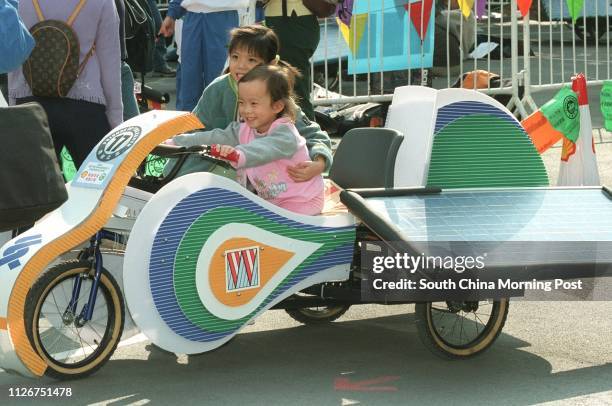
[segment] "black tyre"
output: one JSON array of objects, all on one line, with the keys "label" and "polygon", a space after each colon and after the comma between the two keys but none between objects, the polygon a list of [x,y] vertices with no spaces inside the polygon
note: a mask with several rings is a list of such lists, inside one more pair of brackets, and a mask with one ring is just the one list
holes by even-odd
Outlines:
[{"label": "black tyre", "polygon": [[468,358],[479,354],[489,348],[502,331],[508,313],[509,299],[501,299],[497,301],[467,302],[456,302],[416,303],[416,319],[420,338],[426,347],[435,354],[444,358],[457,359]]},{"label": "black tyre", "polygon": [[306,325],[313,325],[331,322],[342,316],[351,306],[347,304],[348,305],[325,306],[308,308],[290,309],[286,309],[287,314],[295,320]]},{"label": "black tyre", "polygon": [[[89,268],[89,263],[85,261],[71,260],[52,267],[43,274],[29,291],[25,312],[25,327],[32,346],[48,365],[46,375],[58,379],[78,379],[92,374],[105,364],[117,347],[123,330],[125,312],[123,298],[118,284],[107,270],[102,271],[92,318],[89,322],[80,322],[79,314],[88,301],[95,272]],[[81,278],[81,288],[76,311],[72,312],[68,306],[76,278]]]},{"label": "black tyre", "polygon": [[605,17],[597,18],[592,17],[586,19],[586,27],[582,18],[579,18],[574,26],[574,30],[576,35],[580,40],[584,40],[586,36],[587,43],[592,45],[599,41],[600,38],[606,33],[607,29],[606,19]]}]

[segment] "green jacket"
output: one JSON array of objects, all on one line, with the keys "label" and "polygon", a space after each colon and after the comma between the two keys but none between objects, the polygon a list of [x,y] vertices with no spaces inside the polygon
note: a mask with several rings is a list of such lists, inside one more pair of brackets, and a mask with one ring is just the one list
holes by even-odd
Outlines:
[{"label": "green jacket", "polygon": [[[226,74],[217,78],[207,86],[193,112],[205,126],[207,130],[218,128],[224,129],[232,122],[238,120],[238,110],[237,84],[230,74]],[[331,142],[327,133],[321,129],[317,123],[310,121],[302,111],[298,109],[295,125],[299,133],[305,138],[307,147],[309,151],[310,158],[314,160],[319,155],[325,158],[326,164],[325,171],[328,171],[331,166],[332,161]]]}]

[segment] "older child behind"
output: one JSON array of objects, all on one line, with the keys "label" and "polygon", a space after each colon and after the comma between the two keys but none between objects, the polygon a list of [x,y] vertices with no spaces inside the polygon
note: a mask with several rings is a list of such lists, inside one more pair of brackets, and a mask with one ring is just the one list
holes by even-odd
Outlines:
[{"label": "older child behind", "polygon": [[234,165],[237,169],[238,181],[245,187],[251,186],[259,196],[278,206],[300,214],[315,215],[321,212],[324,202],[324,187],[322,175],[315,176],[306,181],[296,182],[288,175],[287,168],[309,159],[308,151],[305,140],[298,132],[294,124],[296,106],[292,96],[292,89],[294,74],[289,68],[270,65],[261,65],[251,70],[239,79],[238,86],[238,107],[243,123],[234,122],[224,129],[217,129],[200,133],[176,136],[173,140],[177,145],[186,146],[205,144],[222,144],[220,148],[221,156],[228,156],[234,152],[238,152],[238,160]]},{"label": "older child behind", "polygon": [[[228,47],[229,55],[229,64],[228,73],[214,80],[204,91],[193,113],[200,119],[207,129],[225,128],[233,121],[237,120],[238,105],[237,84],[238,80],[253,68],[261,64],[274,65],[283,64],[278,60],[279,44],[277,36],[271,29],[260,25],[249,25],[232,30],[230,42]],[[295,116],[294,124],[299,132],[305,139],[310,156],[304,161],[288,167],[289,176],[295,181],[305,181],[318,176],[330,168],[332,161],[331,141],[326,132],[322,131],[318,124],[309,120],[298,107]],[[181,173],[188,173],[196,171],[206,170],[206,165],[202,165],[202,160],[192,159],[182,168]]]}]

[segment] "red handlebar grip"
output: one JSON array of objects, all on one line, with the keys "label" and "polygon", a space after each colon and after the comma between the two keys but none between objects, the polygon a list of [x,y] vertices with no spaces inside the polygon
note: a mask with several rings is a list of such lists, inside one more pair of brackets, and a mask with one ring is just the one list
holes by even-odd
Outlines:
[{"label": "red handlebar grip", "polygon": [[235,150],[227,156],[223,157],[220,154],[219,146],[218,144],[214,144],[210,146],[210,154],[211,156],[216,157],[237,163],[239,159],[239,152]]}]

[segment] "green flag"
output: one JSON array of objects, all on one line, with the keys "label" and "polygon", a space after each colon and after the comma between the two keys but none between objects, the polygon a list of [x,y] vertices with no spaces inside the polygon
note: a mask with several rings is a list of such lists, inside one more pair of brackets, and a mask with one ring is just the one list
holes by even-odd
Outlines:
[{"label": "green flag", "polygon": [[65,180],[69,182],[73,179],[77,171],[72,158],[69,153],[67,149],[64,147],[61,152],[61,165]]},{"label": "green flag", "polygon": [[578,100],[576,94],[568,87],[564,87],[549,101],[540,108],[540,110],[550,123],[554,129],[562,133],[568,139],[574,143],[578,139],[580,131],[580,118]]},{"label": "green flag", "polygon": [[163,174],[164,166],[168,163],[168,159],[151,154],[147,156],[146,161],[145,171],[145,175],[160,178]]},{"label": "green flag", "polygon": [[601,95],[601,99],[600,104],[603,117],[604,117],[606,130],[612,131],[612,81],[605,81],[602,90]]},{"label": "green flag", "polygon": [[575,23],[577,19],[581,14],[583,7],[584,0],[565,0],[567,1],[568,9],[574,23]]}]

